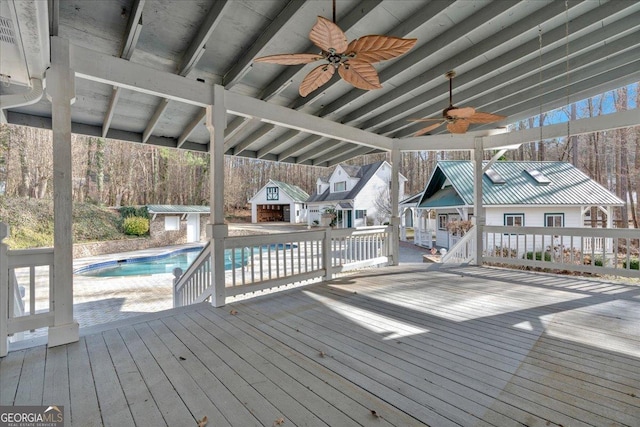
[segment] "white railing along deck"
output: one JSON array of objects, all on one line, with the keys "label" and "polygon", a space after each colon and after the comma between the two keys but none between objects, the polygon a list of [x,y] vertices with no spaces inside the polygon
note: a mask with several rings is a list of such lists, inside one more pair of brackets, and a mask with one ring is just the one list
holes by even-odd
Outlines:
[{"label": "white railing along deck", "polygon": [[554,270],[561,270],[631,277],[640,277],[640,271],[636,269],[640,244],[640,230],[632,229],[572,228],[527,227],[483,226],[483,261],[508,265],[535,267]]},{"label": "white railing along deck", "polygon": [[[21,250],[10,250],[1,242],[8,234],[8,227],[2,223],[2,228],[0,236],[0,275],[2,290],[2,309],[0,309],[0,357],[6,355],[7,349],[7,339],[13,340],[14,335],[30,330],[52,326],[54,321],[53,284],[54,267],[53,262],[53,248],[44,248]],[[36,283],[36,269],[48,269],[48,286]],[[37,295],[36,289],[42,293]]]},{"label": "white railing along deck", "polygon": [[202,301],[197,301],[199,297],[203,295],[206,289],[211,288],[211,242],[208,242],[203,248],[197,257],[184,273],[179,267],[174,270],[174,278],[173,295],[174,307],[186,305]]},{"label": "white railing along deck", "polygon": [[[227,237],[225,241],[225,296],[234,296],[290,284],[312,282],[329,279],[335,274],[353,269],[385,264],[389,262],[389,244],[390,226],[352,229],[319,229],[308,231],[262,235]],[[190,304],[207,300],[213,291],[211,264],[211,252],[208,245],[186,272],[174,280],[174,305],[178,306]]]},{"label": "white railing along deck", "polygon": [[476,240],[475,236],[476,236],[475,226],[474,226],[466,232],[450,249],[446,254],[442,256],[441,261],[443,263],[453,263],[457,264],[466,263],[470,263],[476,259],[476,245],[475,247]]}]

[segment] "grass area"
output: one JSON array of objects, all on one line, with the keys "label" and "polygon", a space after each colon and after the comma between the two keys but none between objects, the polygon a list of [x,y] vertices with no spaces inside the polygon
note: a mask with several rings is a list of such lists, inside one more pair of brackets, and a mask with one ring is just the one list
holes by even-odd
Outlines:
[{"label": "grass area", "polygon": [[[0,215],[1,221],[9,224],[10,232],[10,237],[5,241],[11,249],[18,249],[53,246],[53,201],[36,199],[0,197]],[[91,204],[81,203],[74,203],[73,212],[73,224],[74,242],[81,242],[124,239],[128,237],[122,233],[120,226],[120,215],[113,210]]]}]

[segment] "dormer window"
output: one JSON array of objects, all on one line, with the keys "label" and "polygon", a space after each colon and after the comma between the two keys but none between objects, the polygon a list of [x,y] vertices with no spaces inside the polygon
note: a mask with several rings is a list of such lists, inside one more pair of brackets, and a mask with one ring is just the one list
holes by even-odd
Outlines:
[{"label": "dormer window", "polygon": [[339,182],[335,182],[333,191],[336,192],[342,192],[346,191],[346,181],[341,181]]},{"label": "dormer window", "polygon": [[552,182],[547,177],[543,175],[540,171],[534,169],[532,170],[526,170],[527,173],[540,185],[548,185]]}]

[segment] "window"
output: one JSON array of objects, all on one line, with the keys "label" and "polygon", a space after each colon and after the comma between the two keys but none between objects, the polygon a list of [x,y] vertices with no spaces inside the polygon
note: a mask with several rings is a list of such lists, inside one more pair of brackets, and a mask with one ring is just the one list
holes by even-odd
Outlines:
[{"label": "window", "polygon": [[564,227],[564,214],[562,213],[553,213],[551,214],[545,214],[545,226],[548,227]]},{"label": "window", "polygon": [[366,210],[355,210],[355,219],[363,219],[366,215]]},{"label": "window", "polygon": [[279,200],[279,188],[277,187],[267,187],[266,190],[266,200]]},{"label": "window", "polygon": [[341,192],[346,191],[346,181],[341,181],[339,182],[335,182],[334,185],[334,192]]},{"label": "window", "polygon": [[447,229],[448,215],[446,214],[439,214],[438,217],[438,229],[441,230],[445,230]]},{"label": "window", "polygon": [[178,216],[165,216],[165,231],[176,231],[180,229],[180,217]]},{"label": "window", "polygon": [[504,214],[504,225],[507,226],[524,226],[524,214]]}]

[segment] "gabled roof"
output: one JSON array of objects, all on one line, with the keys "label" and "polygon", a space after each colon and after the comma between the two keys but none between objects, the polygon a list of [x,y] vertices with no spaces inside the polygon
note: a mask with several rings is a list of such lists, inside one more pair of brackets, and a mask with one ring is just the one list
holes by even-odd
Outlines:
[{"label": "gabled roof", "polygon": [[399,202],[399,205],[404,205],[417,204],[420,200],[423,193],[423,191],[420,192],[412,195],[406,198]]},{"label": "gabled roof", "polygon": [[206,214],[210,213],[210,206],[192,205],[146,205],[147,209],[150,214],[180,214],[195,213]]},{"label": "gabled roof", "polygon": [[[505,184],[494,184],[484,173],[482,183],[484,205],[615,205],[624,205],[623,201],[568,162],[498,161],[493,164],[491,168],[504,178]],[[473,163],[469,161],[439,161],[427,185],[423,196],[417,206],[426,208],[435,207],[473,205]],[[551,181],[548,185],[537,182],[528,171],[536,170]],[[445,181],[449,181],[457,196],[452,196],[451,190],[443,189]]]},{"label": "gabled roof", "polygon": [[[270,179],[265,186],[260,189],[256,194],[256,195],[266,187],[271,186],[275,186],[279,187],[281,191],[287,195],[295,202],[300,203],[304,203],[309,197],[308,193],[307,193],[299,187],[295,185],[276,180]],[[255,196],[248,201],[252,201],[255,197]]]},{"label": "gabled roof", "polygon": [[[345,169],[348,173],[354,172],[357,175],[349,175],[351,176],[360,178],[354,187],[354,188],[349,191],[335,193],[331,193],[329,188],[320,194],[314,193],[307,201],[307,203],[317,202],[332,201],[350,200],[354,199],[361,190],[375,174],[385,161],[380,161],[378,162],[361,166],[349,166],[350,172]],[[340,165],[344,169],[346,165]]]},{"label": "gabled roof", "polygon": [[307,193],[299,187],[295,185],[283,182],[281,181],[271,180],[269,181],[273,183],[296,202],[303,203],[309,198],[309,194]]}]

